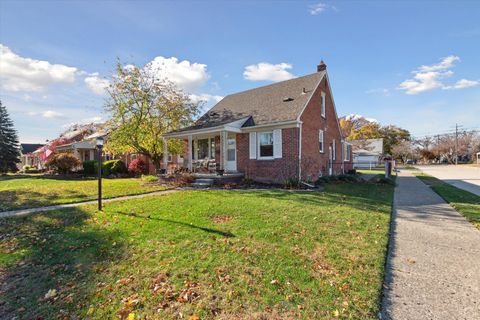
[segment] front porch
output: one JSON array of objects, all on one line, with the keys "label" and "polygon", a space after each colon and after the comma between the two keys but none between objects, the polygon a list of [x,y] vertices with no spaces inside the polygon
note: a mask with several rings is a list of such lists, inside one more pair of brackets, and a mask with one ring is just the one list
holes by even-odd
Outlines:
[{"label": "front porch", "polygon": [[[187,169],[199,177],[210,178],[217,178],[222,179],[243,177],[243,174],[238,174],[237,169],[237,157],[236,136],[240,131],[233,128],[229,130],[218,130],[213,129],[190,132],[171,133],[164,136],[165,142],[171,139],[179,139],[184,141],[184,160],[183,167]],[[163,160],[165,168],[168,157],[168,152],[167,143],[164,143],[164,156]],[[223,176],[217,174],[223,172]]]}]

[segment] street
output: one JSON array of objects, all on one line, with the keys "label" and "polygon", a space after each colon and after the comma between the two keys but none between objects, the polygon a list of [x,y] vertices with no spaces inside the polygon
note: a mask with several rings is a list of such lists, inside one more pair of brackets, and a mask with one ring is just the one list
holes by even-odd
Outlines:
[{"label": "street", "polygon": [[477,167],[465,165],[431,165],[429,166],[423,165],[415,167],[417,168],[425,173],[435,177],[441,180],[454,186],[470,192],[480,196],[480,167]]}]

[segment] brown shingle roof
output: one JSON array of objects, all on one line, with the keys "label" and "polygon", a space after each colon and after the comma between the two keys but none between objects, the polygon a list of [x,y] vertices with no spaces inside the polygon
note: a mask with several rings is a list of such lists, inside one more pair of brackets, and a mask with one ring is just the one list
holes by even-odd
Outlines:
[{"label": "brown shingle roof", "polygon": [[200,118],[192,126],[175,131],[177,132],[214,127],[222,125],[251,116],[253,121],[248,121],[246,125],[257,125],[296,120],[313,93],[316,87],[325,74],[325,70],[308,75],[241,92],[229,95],[224,98]]}]

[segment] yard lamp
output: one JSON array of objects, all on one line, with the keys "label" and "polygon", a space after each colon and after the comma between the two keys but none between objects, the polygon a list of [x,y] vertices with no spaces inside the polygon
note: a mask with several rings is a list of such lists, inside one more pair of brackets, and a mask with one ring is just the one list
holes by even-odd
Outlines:
[{"label": "yard lamp", "polygon": [[102,209],[102,150],[104,142],[104,141],[103,137],[98,137],[96,140],[96,144],[98,155],[97,153],[98,165],[98,210],[101,211]]}]

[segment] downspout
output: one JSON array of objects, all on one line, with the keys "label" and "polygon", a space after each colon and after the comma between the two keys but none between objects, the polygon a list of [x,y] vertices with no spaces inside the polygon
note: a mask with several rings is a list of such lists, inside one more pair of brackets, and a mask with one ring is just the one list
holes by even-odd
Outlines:
[{"label": "downspout", "polygon": [[344,169],[345,163],[345,157],[344,152],[345,146],[345,142],[342,138],[341,143],[341,159],[342,163],[341,166],[342,170],[342,174],[345,174],[345,167]]},{"label": "downspout", "polygon": [[298,166],[298,180],[301,181],[302,173],[301,165],[302,153],[302,126],[303,122],[299,121],[299,146]]}]

